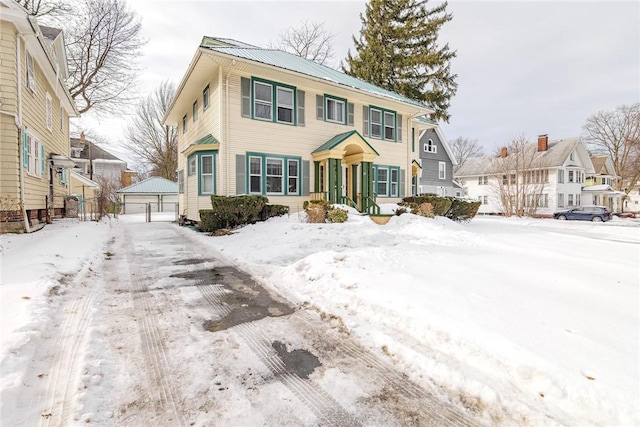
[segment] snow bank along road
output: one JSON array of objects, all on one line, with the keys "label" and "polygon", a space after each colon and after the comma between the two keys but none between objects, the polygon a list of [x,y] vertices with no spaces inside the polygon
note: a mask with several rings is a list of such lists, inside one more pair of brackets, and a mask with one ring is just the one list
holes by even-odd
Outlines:
[{"label": "snow bank along road", "polygon": [[46,332],[32,351],[22,383],[3,390],[2,420],[12,425],[43,426],[93,425],[110,426],[233,426],[266,425],[272,426],[325,425],[345,426],[368,425],[468,426],[482,424],[470,404],[465,408],[452,404],[436,389],[428,390],[411,382],[387,361],[368,352],[348,334],[338,318],[325,315],[310,304],[295,308],[232,265],[221,265],[189,231],[168,223],[114,223],[102,257],[93,259],[51,292],[50,303],[57,309]]}]

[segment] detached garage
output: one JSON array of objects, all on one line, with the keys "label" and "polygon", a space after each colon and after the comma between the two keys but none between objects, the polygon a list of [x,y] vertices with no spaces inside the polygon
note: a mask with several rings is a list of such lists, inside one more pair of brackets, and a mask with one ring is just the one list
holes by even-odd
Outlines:
[{"label": "detached garage", "polygon": [[178,201],[178,183],[159,177],[152,177],[117,191],[121,195],[123,206],[122,214],[145,213],[147,203],[151,203],[151,212],[175,212]]}]

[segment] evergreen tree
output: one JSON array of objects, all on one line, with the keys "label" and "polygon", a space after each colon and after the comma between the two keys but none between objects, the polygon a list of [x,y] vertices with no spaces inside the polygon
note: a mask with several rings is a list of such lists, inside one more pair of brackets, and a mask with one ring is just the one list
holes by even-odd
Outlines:
[{"label": "evergreen tree", "polygon": [[430,105],[436,110],[431,119],[448,121],[450,117],[449,113],[450,101],[457,91],[456,75],[451,73],[450,60],[456,56],[456,52],[450,50],[448,44],[439,47],[437,40],[440,27],[454,17],[446,12],[447,1],[428,9],[429,0],[370,0],[366,7],[365,16],[361,15],[362,27],[359,38],[353,37],[356,53],[355,57],[348,53],[347,66],[342,69],[348,74],[376,85]]}]

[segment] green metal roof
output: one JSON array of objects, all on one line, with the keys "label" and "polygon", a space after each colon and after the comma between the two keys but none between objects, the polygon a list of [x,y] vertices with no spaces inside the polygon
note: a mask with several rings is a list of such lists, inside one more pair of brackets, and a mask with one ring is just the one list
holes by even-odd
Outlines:
[{"label": "green metal roof", "polygon": [[328,67],[290,53],[274,49],[265,49],[250,45],[230,39],[215,38],[204,36],[200,47],[213,51],[243,59],[273,66],[349,87],[364,92],[380,96],[422,108],[432,108],[423,103],[377,86]]},{"label": "green metal roof", "polygon": [[352,130],[341,134],[336,135],[316,149],[311,153],[316,153],[324,151],[333,149],[341,143],[355,134],[377,155],[379,155],[379,153],[361,136],[356,130]]},{"label": "green metal roof", "polygon": [[118,190],[117,193],[124,194],[178,194],[178,183],[159,177],[151,177],[128,187]]},{"label": "green metal roof", "polygon": [[213,134],[207,134],[207,135],[197,140],[193,143],[190,145],[197,145],[216,144],[220,142],[216,139],[216,138],[211,135]]}]

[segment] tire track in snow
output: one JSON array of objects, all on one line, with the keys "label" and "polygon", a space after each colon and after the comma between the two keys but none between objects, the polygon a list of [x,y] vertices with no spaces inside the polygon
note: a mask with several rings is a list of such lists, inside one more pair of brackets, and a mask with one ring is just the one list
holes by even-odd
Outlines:
[{"label": "tire track in snow", "polygon": [[151,383],[147,390],[149,394],[154,393],[156,398],[154,405],[158,415],[163,414],[178,425],[183,426],[189,425],[184,418],[181,404],[172,373],[171,365],[154,310],[151,301],[153,297],[143,279],[143,275],[139,266],[144,265],[144,258],[137,254],[134,245],[129,236],[125,233],[124,242],[126,256],[124,260],[132,286],[132,302],[139,319],[137,323],[141,341],[141,345]]}]

